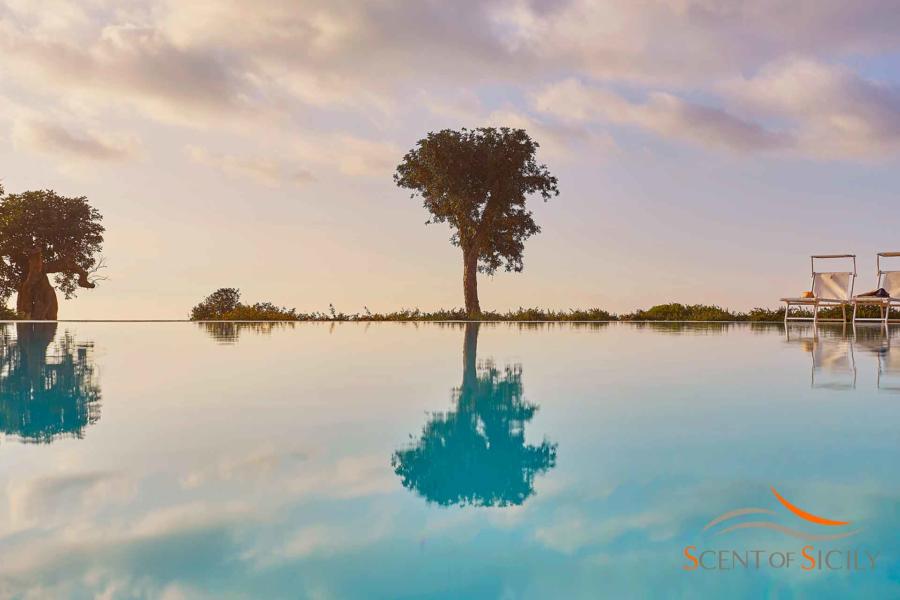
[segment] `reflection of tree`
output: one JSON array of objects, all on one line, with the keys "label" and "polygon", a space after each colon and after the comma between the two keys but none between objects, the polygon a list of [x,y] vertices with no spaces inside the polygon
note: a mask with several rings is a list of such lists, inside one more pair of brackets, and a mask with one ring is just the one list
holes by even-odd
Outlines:
[{"label": "reflection of tree", "polygon": [[294,322],[278,322],[274,321],[258,322],[215,321],[198,322],[198,326],[219,343],[228,344],[235,344],[239,339],[242,331],[251,331],[257,334],[269,335],[274,329],[294,327]]},{"label": "reflection of tree", "polygon": [[100,415],[100,389],[95,376],[95,368],[90,356],[93,347],[89,344],[77,344],[73,336],[67,332],[54,343],[57,327],[57,323],[18,323],[16,327],[16,338],[12,337],[9,328],[0,328],[0,432],[16,436],[27,442],[48,443],[59,437],[82,437],[84,428],[98,420]]},{"label": "reflection of tree", "polygon": [[534,492],[533,484],[535,476],[555,466],[557,445],[544,441],[539,446],[525,445],[524,425],[532,419],[538,407],[523,400],[522,370],[520,365],[498,369],[490,361],[477,368],[476,354],[479,323],[470,323],[466,325],[463,358],[463,383],[453,391],[454,409],[445,413],[435,414],[425,426],[420,440],[411,447],[395,452],[391,463],[404,486],[416,491],[430,501],[442,505],[504,506],[521,504]]},{"label": "reflection of tree", "polygon": [[651,330],[656,333],[679,334],[712,335],[718,335],[726,333],[736,325],[732,322],[710,322],[696,321],[692,322],[646,321],[634,321],[629,322],[633,328],[640,330],[644,329]]}]

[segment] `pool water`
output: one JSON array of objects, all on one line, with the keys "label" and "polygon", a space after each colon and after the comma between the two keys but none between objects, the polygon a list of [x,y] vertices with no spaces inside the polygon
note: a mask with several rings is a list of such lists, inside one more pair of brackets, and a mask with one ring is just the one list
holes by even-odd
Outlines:
[{"label": "pool water", "polygon": [[873,326],[621,324],[380,324],[0,323],[0,598],[626,598],[645,597],[900,598],[900,329]]}]

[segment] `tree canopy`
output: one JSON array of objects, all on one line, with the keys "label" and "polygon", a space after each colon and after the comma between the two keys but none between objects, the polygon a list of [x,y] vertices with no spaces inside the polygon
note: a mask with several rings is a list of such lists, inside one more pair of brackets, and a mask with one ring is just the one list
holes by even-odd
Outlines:
[{"label": "tree canopy", "polygon": [[102,217],[98,210],[90,206],[86,197],[64,197],[49,189],[4,195],[0,187],[0,300],[7,301],[13,292],[22,292],[23,286],[32,285],[40,279],[46,280],[46,275],[53,274],[56,287],[68,298],[74,296],[78,287],[91,288],[96,286],[89,276],[97,266],[103,240],[104,227],[100,223]]},{"label": "tree canopy", "polygon": [[476,270],[491,275],[500,267],[508,271],[522,271],[523,265],[524,241],[541,230],[526,206],[526,198],[536,193],[545,201],[558,194],[557,178],[552,175],[546,166],[536,161],[536,152],[539,146],[524,130],[505,128],[447,129],[430,133],[405,155],[394,176],[395,183],[400,187],[412,190],[412,197],[420,196],[430,215],[428,223],[448,223],[452,230],[450,242],[462,249],[464,260],[464,289],[467,311],[471,317],[481,313],[477,297]]}]

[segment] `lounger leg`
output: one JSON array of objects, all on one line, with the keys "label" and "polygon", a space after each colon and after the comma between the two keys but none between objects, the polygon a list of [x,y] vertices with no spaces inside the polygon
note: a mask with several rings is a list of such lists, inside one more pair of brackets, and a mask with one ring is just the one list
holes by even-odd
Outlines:
[{"label": "lounger leg", "polygon": [[817,323],[819,305],[817,302],[814,306],[814,311],[813,324]]},{"label": "lounger leg", "polygon": [[855,303],[853,305],[853,317],[852,315],[853,323],[855,324],[857,317],[857,311],[858,305],[859,304]]},{"label": "lounger leg", "polygon": [[844,304],[842,304],[842,320],[845,324],[847,322],[846,315],[846,305]]}]

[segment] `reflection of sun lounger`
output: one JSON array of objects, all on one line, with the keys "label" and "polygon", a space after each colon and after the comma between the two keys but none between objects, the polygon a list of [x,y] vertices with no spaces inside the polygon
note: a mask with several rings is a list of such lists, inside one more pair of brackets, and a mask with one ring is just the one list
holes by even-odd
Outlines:
[{"label": "reflection of sun lounger", "polygon": [[886,328],[874,325],[857,327],[854,323],[853,330],[853,336],[856,347],[874,355],[879,356],[890,351],[890,339]]},{"label": "reflection of sun lounger", "polygon": [[819,326],[815,324],[788,324],[785,329],[787,342],[798,345],[812,356],[811,388],[843,390],[855,388],[857,373],[852,341],[848,336],[847,326]]},{"label": "reflection of sun lounger", "polygon": [[[832,307],[841,306],[843,314],[843,321],[846,321],[846,308],[853,296],[853,287],[856,275],[856,264],[855,255],[847,254],[843,255],[811,255],[812,283],[810,297],[789,297],[780,299],[786,304],[785,311],[785,321],[810,320],[817,322],[824,319],[818,319],[819,307]],[[852,259],[853,271],[831,271],[815,272],[815,259],[848,259]],[[811,317],[803,316],[790,316],[791,308],[810,308],[814,311]]]},{"label": "reflection of sun lounger", "polygon": [[[880,321],[886,323],[890,320],[889,315],[891,308],[900,308],[900,271],[887,271],[882,269],[882,258],[900,257],[900,252],[882,252],[877,254],[876,263],[877,271],[876,290],[884,289],[888,296],[877,296],[873,295],[865,296],[857,295],[852,298],[854,321]],[[857,316],[859,306],[878,306],[880,311],[880,318],[865,318]]]},{"label": "reflection of sun lounger", "polygon": [[852,343],[848,340],[827,340],[819,338],[812,351],[813,365],[811,380],[811,386],[815,388],[834,389],[850,389],[855,388],[856,378],[856,369]]},{"label": "reflection of sun lounger", "polygon": [[892,352],[889,336],[886,338],[888,341],[885,351],[879,353],[878,358],[877,387],[880,390],[890,391],[896,393],[900,393],[900,349]]}]

